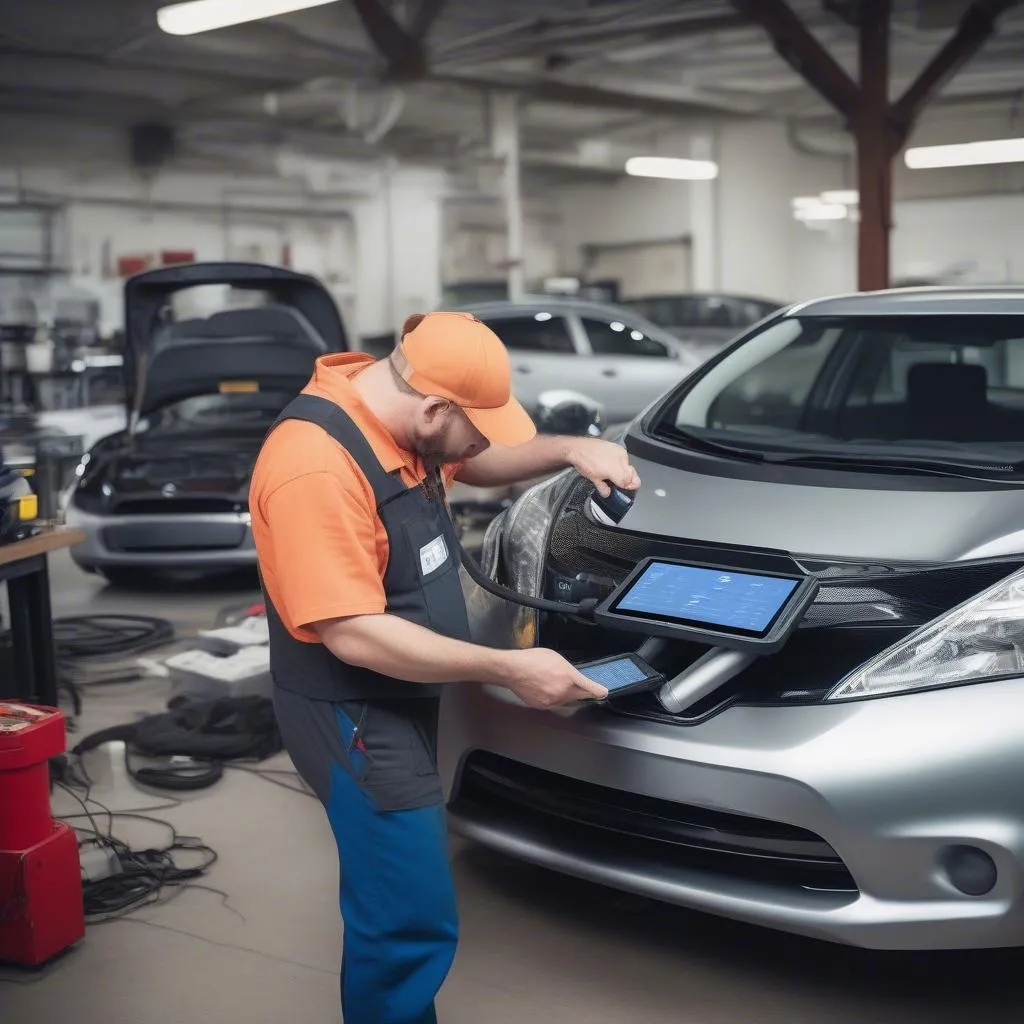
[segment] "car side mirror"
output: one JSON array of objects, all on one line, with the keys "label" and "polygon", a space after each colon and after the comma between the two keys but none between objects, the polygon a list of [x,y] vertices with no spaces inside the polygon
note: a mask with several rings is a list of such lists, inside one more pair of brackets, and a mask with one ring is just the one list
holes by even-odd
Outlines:
[{"label": "car side mirror", "polygon": [[604,429],[604,410],[602,404],[581,393],[568,390],[544,391],[538,398],[534,419],[539,433],[575,436],[600,436]]}]

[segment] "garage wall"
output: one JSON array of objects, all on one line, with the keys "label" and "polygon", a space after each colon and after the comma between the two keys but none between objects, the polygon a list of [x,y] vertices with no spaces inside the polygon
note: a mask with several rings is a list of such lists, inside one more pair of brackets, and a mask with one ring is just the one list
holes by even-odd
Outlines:
[{"label": "garage wall", "polygon": [[992,195],[939,200],[916,200],[897,204],[892,260],[898,273],[917,276],[944,275],[960,278],[968,283],[1024,283],[1024,235],[1015,226],[1024,225],[1024,192],[1013,195]]},{"label": "garage wall", "polygon": [[329,287],[348,321],[357,317],[354,224],[352,215],[336,214],[324,219],[272,213],[263,215],[226,208],[218,214],[203,214],[185,209],[175,212],[130,206],[116,207],[82,201],[69,204],[67,216],[73,282],[101,298],[105,326],[120,326],[122,281],[117,272],[117,259],[171,250],[192,251],[198,260],[234,260],[290,264],[295,270],[316,275]]},{"label": "garage wall", "polygon": [[[507,232],[502,204],[497,197],[452,197],[443,206],[442,278],[445,286],[469,282],[506,282]],[[561,214],[556,205],[543,199],[527,199],[524,203],[524,224],[523,253],[525,280],[532,283],[559,274],[561,266],[560,247]]]},{"label": "garage wall", "polygon": [[[559,241],[560,271],[569,274],[585,273],[587,250],[596,248],[602,261],[610,265],[632,260],[639,266],[643,262],[658,261],[655,251],[664,257],[669,249],[673,249],[681,279],[677,287],[681,290],[689,286],[690,271],[680,252],[691,231],[690,204],[690,187],[685,183],[645,179],[619,179],[612,182],[576,187],[560,187],[556,193],[563,228]],[[604,276],[599,266],[594,268],[593,277]]]},{"label": "garage wall", "polygon": [[[792,301],[856,288],[856,226],[848,222],[812,229],[792,219],[792,198],[854,185],[851,141],[829,125],[802,129],[797,140],[783,121],[731,123],[706,132],[709,154],[720,163],[720,177],[713,183],[683,183],[622,179],[613,184],[560,189],[563,222],[560,249],[563,272],[581,269],[583,247],[589,242],[625,243],[677,233],[690,236],[693,285]],[[893,276],[937,273],[958,267],[965,280],[1005,280],[1007,274],[1024,275],[1024,264],[1009,224],[1024,223],[1024,164],[911,173],[898,161],[895,167],[896,225],[893,240]],[[1024,134],[1010,106],[935,112],[922,120],[910,144],[925,145]],[[697,134],[663,139],[643,152],[689,156]]]},{"label": "garage wall", "polygon": [[104,325],[109,331],[122,325],[121,280],[117,272],[117,258],[179,250],[192,251],[199,260],[239,259],[283,263],[321,278],[334,295],[354,336],[393,329],[408,312],[436,308],[441,298],[441,196],[445,187],[445,174],[428,170],[382,168],[376,165],[346,166],[330,179],[321,174],[315,182],[285,172],[277,175],[238,175],[165,172],[146,182],[127,169],[110,168],[74,175],[50,168],[23,168],[7,173],[10,182],[59,199],[63,204],[61,245],[71,284],[85,288],[101,300]]}]

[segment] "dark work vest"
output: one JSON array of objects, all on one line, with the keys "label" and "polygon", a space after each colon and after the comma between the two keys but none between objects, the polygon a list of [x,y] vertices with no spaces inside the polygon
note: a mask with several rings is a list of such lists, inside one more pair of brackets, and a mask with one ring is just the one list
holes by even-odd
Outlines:
[{"label": "dark work vest", "polygon": [[[397,471],[391,475],[384,470],[365,437],[345,411],[331,401],[310,395],[299,395],[284,410],[273,426],[292,418],[320,426],[347,451],[365,475],[374,493],[377,513],[388,536],[389,558],[383,581],[387,613],[415,623],[449,638],[470,640],[469,621],[459,573],[459,542],[444,500],[430,498],[423,487],[406,485]],[[406,682],[342,662],[322,644],[297,641],[285,627],[264,588],[270,636],[270,668],[276,686],[311,698],[333,701],[438,697],[441,686]],[[288,523],[276,523],[275,529],[288,529]],[[318,539],[310,536],[309,543],[316,544]]]}]

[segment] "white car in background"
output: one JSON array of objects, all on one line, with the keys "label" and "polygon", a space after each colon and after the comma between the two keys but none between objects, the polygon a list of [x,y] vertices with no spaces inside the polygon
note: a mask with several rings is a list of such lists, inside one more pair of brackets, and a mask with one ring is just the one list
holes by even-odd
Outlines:
[{"label": "white car in background", "polygon": [[460,307],[489,325],[506,345],[512,360],[514,393],[531,413],[535,412],[542,393],[570,388],[601,404],[607,424],[626,423],[704,362],[704,354],[635,313],[617,306],[563,297],[541,296],[518,302],[497,301]]}]

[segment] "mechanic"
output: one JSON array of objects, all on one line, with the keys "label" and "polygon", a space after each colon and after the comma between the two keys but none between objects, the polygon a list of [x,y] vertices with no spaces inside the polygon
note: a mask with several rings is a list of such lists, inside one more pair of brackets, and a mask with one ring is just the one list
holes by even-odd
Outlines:
[{"label": "mechanic", "polygon": [[324,804],[341,860],[340,902],[345,932],[340,980],[345,1024],[424,1024],[435,1021],[434,1000],[454,960],[458,925],[436,751],[441,684],[492,684],[508,688],[529,706],[544,709],[607,693],[549,649],[497,650],[473,644],[460,580],[458,542],[446,505],[445,486],[456,480],[485,488],[511,484],[573,466],[607,494],[607,483],[634,490],[640,483],[622,447],[599,439],[538,436],[528,415],[511,394],[510,358],[495,333],[469,313],[434,313],[409,317],[393,355],[380,361],[359,353],[322,356],[306,389],[283,413],[264,443],[251,480],[250,509],[268,615],[275,707],[283,740],[299,772]]}]

